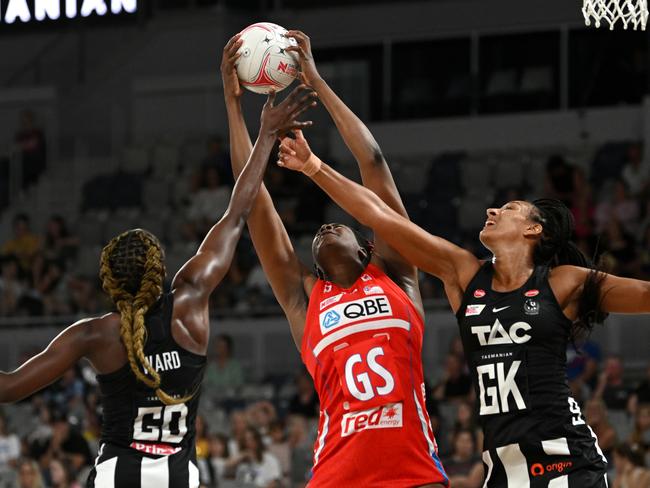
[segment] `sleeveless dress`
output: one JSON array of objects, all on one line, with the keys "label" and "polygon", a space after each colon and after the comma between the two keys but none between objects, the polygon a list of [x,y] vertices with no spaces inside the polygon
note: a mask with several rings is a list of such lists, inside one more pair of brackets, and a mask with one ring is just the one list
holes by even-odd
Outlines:
[{"label": "sleeveless dress", "polygon": [[313,379],[320,401],[320,413],[318,435],[314,448],[312,477],[308,488],[335,487],[394,488],[419,486],[430,483],[449,483],[438,457],[437,448],[425,406],[424,383],[421,358],[424,327],[423,321],[407,295],[376,266],[369,264],[357,281],[348,289],[340,288],[331,282],[318,280],[311,293],[301,351],[302,358]]},{"label": "sleeveless dress", "polygon": [[152,389],[136,379],[128,363],[115,372],[97,376],[103,409],[102,429],[99,453],[87,483],[88,488],[197,488],[199,484],[199,474],[196,461],[195,442],[195,422],[200,396],[200,387],[207,358],[185,350],[176,343],[171,334],[171,321],[173,306],[173,294],[165,294],[144,318],[147,331],[144,353],[162,378],[161,388],[170,395],[181,397],[194,393],[192,398],[184,404],[166,405],[159,400]]}]

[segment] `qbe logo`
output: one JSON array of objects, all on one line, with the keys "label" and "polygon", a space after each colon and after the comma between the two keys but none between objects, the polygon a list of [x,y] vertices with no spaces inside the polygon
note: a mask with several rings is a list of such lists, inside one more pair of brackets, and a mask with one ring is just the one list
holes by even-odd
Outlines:
[{"label": "qbe logo", "polygon": [[319,322],[322,334],[326,334],[332,330],[354,323],[376,318],[391,317],[393,316],[391,305],[386,295],[378,295],[339,304],[319,314]]},{"label": "qbe logo", "polygon": [[403,406],[401,402],[381,406],[373,409],[345,414],[342,419],[341,425],[342,429],[341,437],[345,437],[368,429],[401,428],[403,425]]}]

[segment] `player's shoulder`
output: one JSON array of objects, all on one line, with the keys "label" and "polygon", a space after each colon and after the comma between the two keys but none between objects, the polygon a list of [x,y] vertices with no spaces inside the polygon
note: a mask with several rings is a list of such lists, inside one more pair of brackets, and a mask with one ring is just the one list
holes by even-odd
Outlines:
[{"label": "player's shoulder", "polygon": [[100,316],[85,318],[76,322],[73,326],[79,328],[85,334],[90,337],[99,338],[103,337],[110,338],[116,334],[119,336],[119,330],[121,326],[121,322],[120,313],[112,312]]}]

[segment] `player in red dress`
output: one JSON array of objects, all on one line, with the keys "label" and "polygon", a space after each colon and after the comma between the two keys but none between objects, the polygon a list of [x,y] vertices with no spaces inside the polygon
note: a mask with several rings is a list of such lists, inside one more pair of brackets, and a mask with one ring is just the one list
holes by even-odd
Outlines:
[{"label": "player in red dress", "polygon": [[[426,410],[421,356],[423,332],[423,309],[417,281],[417,270],[379,238],[372,245],[345,225],[328,224],[321,227],[312,244],[316,273],[300,262],[267,190],[262,187],[248,220],[251,237],[266,275],[289,322],[293,338],[314,381],[320,400],[320,416],[310,488],[332,487],[397,488],[416,487],[441,488],[449,483],[437,455],[437,449]],[[389,169],[375,140],[363,124],[335,94],[317,72],[306,35],[290,30],[287,35],[302,39],[300,56],[303,79],[318,95],[359,164],[364,185],[379,195],[387,205],[402,215],[406,214]],[[225,50],[221,68],[230,130],[231,156],[234,174],[239,174],[252,146],[241,111],[240,98],[242,92],[235,73],[233,55],[240,44],[234,43],[231,53]]]}]

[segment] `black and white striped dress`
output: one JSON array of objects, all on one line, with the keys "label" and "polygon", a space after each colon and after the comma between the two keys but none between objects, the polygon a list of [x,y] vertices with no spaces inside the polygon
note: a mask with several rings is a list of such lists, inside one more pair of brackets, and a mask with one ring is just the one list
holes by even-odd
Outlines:
[{"label": "black and white striped dress", "polygon": [[171,333],[171,317],[173,305],[173,295],[167,293],[146,316],[147,339],[144,350],[152,365],[162,376],[162,387],[167,393],[181,397],[193,393],[192,398],[184,404],[166,405],[159,400],[153,391],[137,380],[128,363],[114,373],[97,376],[101,394],[103,413],[100,449],[87,483],[87,488],[199,488],[199,472],[197,467],[195,445],[195,422],[206,358],[184,350],[174,340]]},{"label": "black and white striped dress", "polygon": [[607,488],[607,462],[599,447],[596,436],[583,417],[579,406],[571,396],[566,373],[566,351],[571,323],[558,303],[548,282],[549,269],[539,265],[521,288],[508,292],[492,291],[493,265],[488,261],[477,273],[465,291],[462,305],[457,314],[460,332],[479,404],[479,420],[484,432],[484,451],[482,456],[486,473],[484,488]]}]

